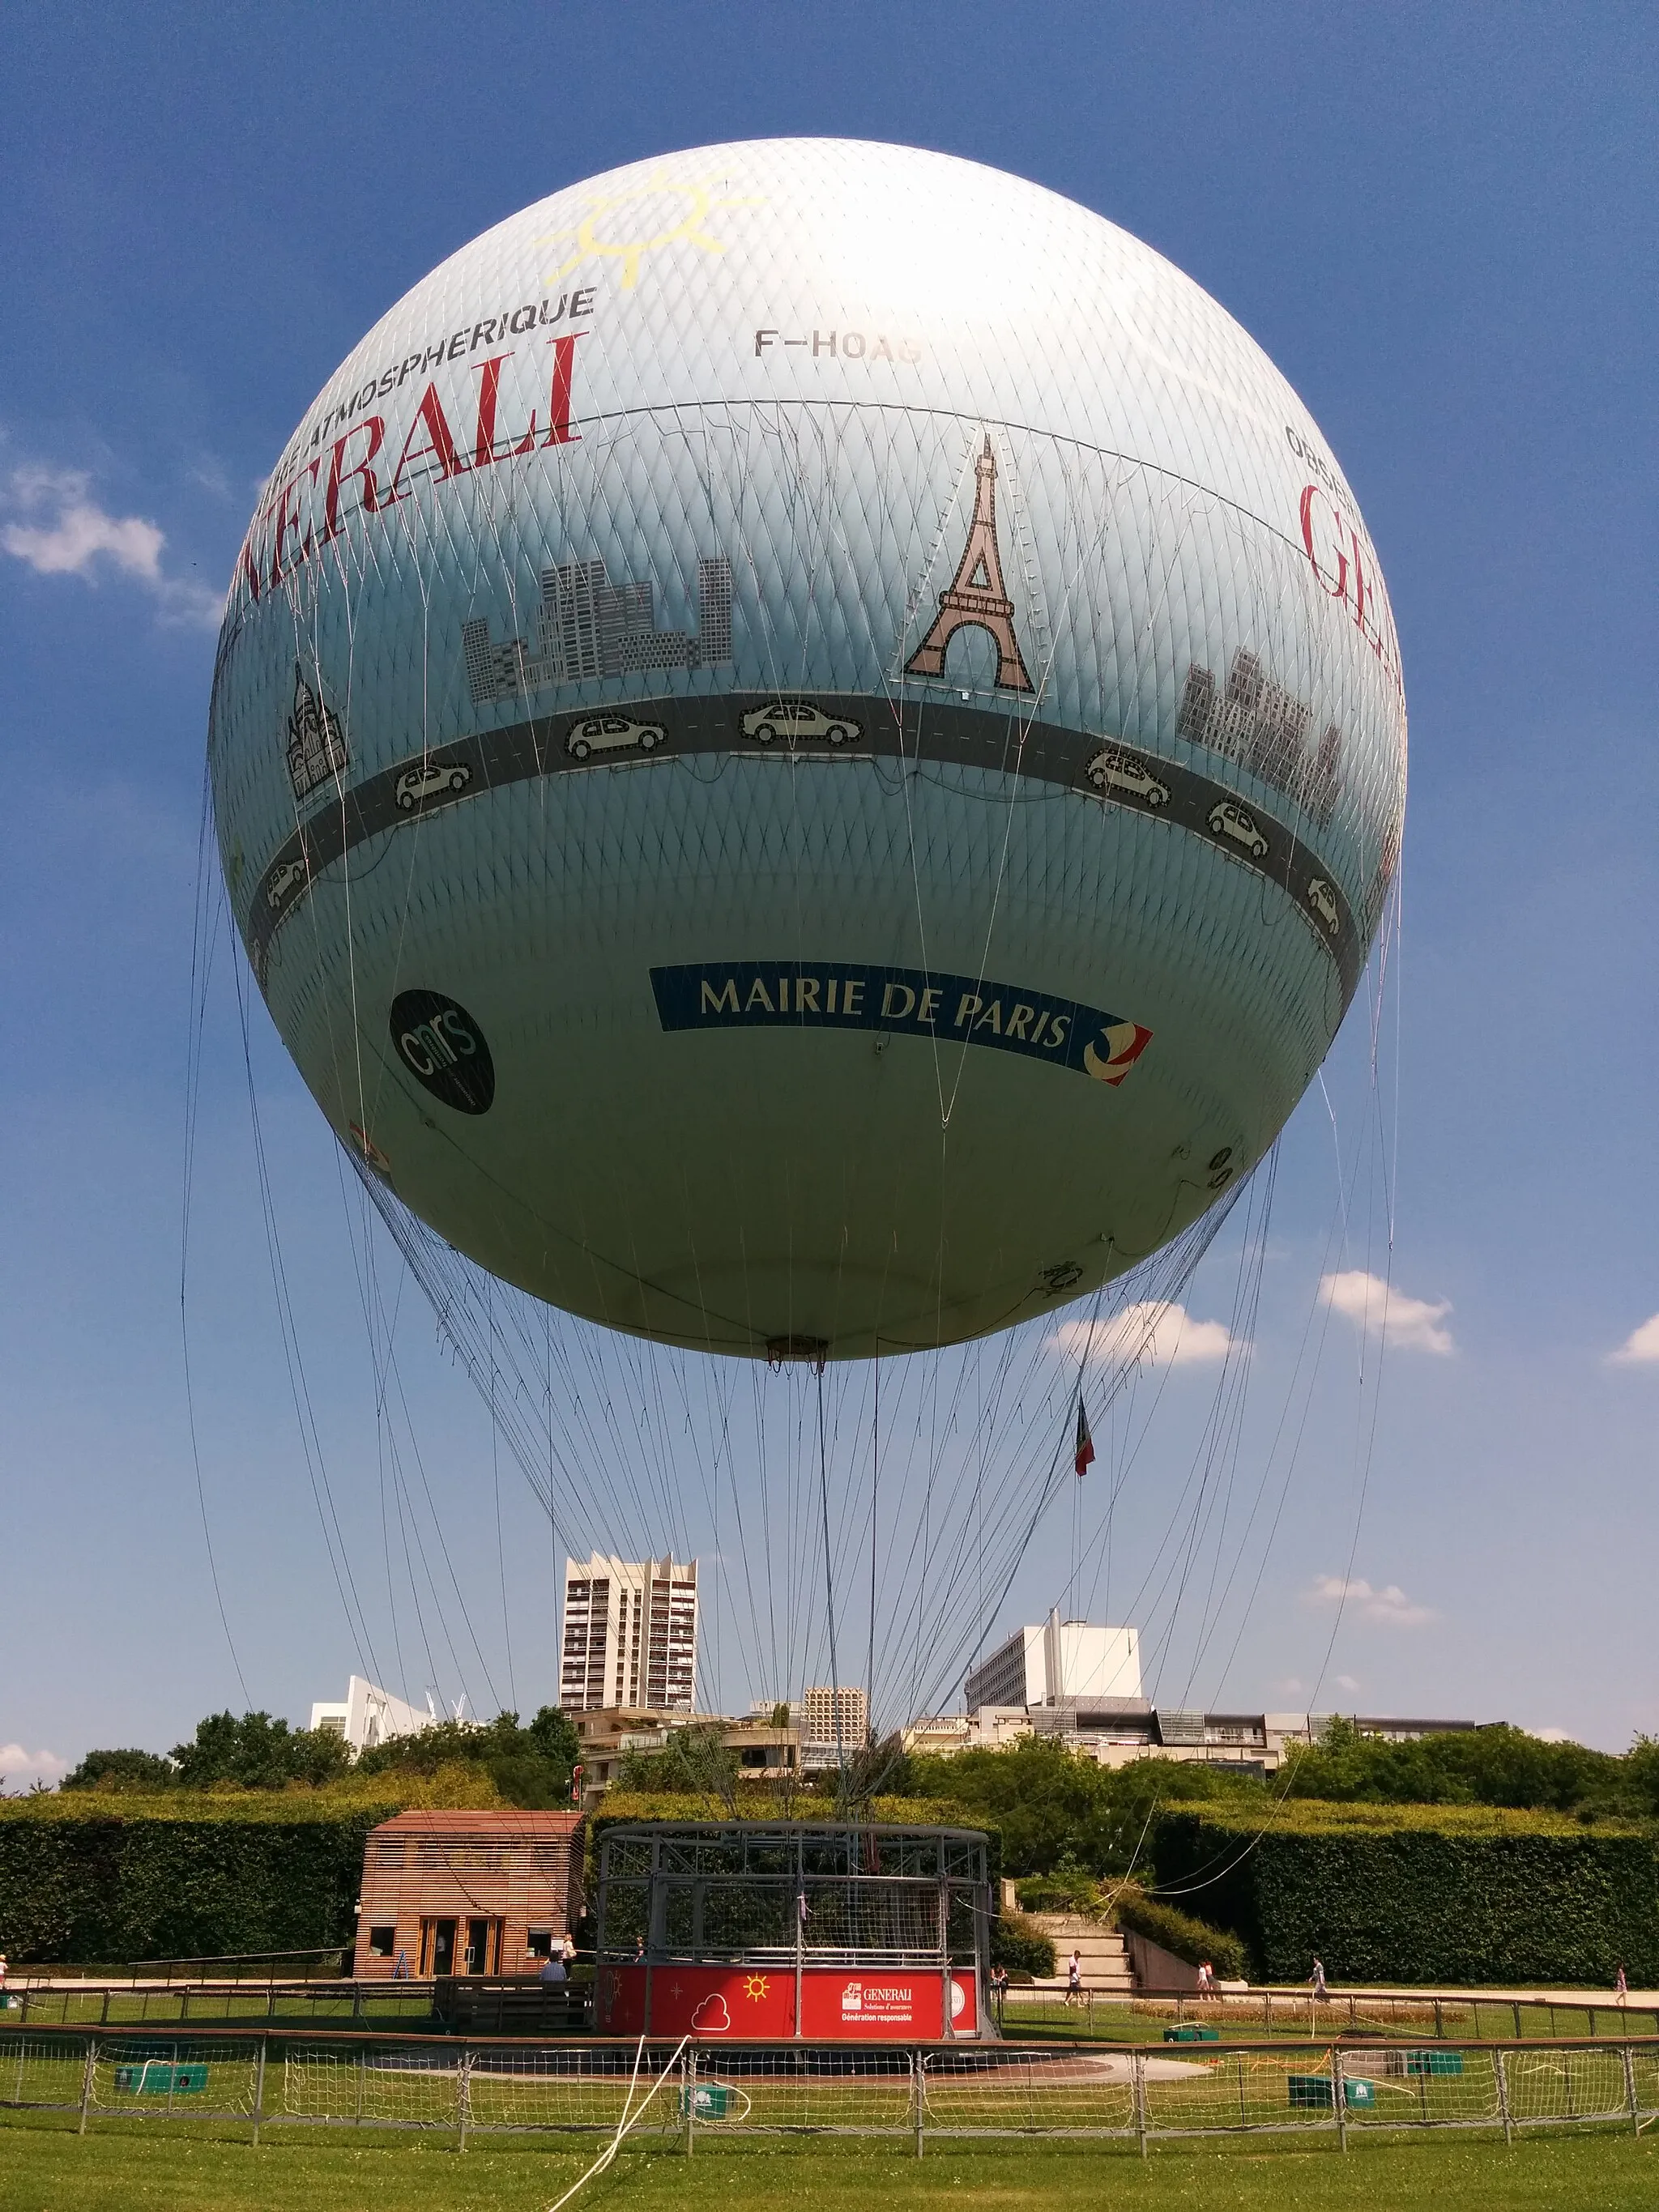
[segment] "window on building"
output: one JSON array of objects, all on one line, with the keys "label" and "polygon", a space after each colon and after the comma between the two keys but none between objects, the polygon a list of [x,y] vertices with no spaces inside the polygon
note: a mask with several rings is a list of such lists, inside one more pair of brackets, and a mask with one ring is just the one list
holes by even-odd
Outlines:
[{"label": "window on building", "polygon": [[394,1954],[396,1931],[394,1925],[374,1925],[369,1929],[368,1950],[370,1957],[390,1958]]},{"label": "window on building", "polygon": [[552,1929],[532,1927],[527,1931],[526,1949],[533,1958],[545,1960],[550,1956],[553,1939]]}]

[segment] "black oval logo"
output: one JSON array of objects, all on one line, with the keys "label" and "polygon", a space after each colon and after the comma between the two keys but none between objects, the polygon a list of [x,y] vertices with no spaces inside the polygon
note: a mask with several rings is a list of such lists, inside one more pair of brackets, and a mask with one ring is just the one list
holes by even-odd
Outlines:
[{"label": "black oval logo", "polygon": [[390,1009],[390,1036],[401,1062],[424,1088],[447,1106],[467,1114],[482,1115],[489,1109],[495,1096],[495,1079],[492,1056],[477,1022],[458,1002],[435,991],[418,989],[400,993]]}]

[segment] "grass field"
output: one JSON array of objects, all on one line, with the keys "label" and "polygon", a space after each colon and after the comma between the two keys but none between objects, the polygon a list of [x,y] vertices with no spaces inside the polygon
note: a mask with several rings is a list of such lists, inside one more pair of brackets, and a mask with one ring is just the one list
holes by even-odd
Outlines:
[{"label": "grass field", "polygon": [[[1528,2137],[1507,2151],[1500,2140],[1395,2138],[1364,2143],[1345,2157],[1334,2147],[1166,2144],[1143,2163],[1129,2147],[1020,2142],[933,2147],[920,2164],[896,2145],[703,2139],[692,2159],[660,2145],[631,2148],[576,2201],[588,2212],[732,2212],[736,2204],[915,2212],[1095,2212],[1121,2204],[1159,2212],[1201,2204],[1209,2212],[1648,2212],[1659,2200],[1659,2141],[1614,2132]],[[539,2212],[578,2178],[593,2150],[479,2142],[463,2154],[433,2141],[281,2136],[254,2149],[204,2130],[152,2135],[140,2126],[104,2122],[85,2140],[54,2119],[0,2116],[0,2207],[6,2212]]]}]

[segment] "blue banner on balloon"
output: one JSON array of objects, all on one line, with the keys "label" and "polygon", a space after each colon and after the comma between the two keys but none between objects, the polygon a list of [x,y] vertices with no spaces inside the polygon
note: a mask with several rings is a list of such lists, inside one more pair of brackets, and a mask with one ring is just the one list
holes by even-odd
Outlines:
[{"label": "blue banner on balloon", "polygon": [[666,1031],[750,1027],[823,1028],[919,1035],[1012,1052],[1083,1073],[1114,1086],[1121,1083],[1148,1043],[1152,1031],[1142,1024],[1074,1000],[987,979],[882,965],[798,960],[699,963],[650,970],[661,1027]]}]

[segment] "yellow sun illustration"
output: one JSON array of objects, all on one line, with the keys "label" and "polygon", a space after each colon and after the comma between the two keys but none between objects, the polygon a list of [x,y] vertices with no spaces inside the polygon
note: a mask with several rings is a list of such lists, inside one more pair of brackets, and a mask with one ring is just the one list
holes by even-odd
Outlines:
[{"label": "yellow sun illustration", "polygon": [[[716,195],[714,179],[678,179],[659,170],[625,191],[591,200],[574,234],[574,249],[544,281],[549,286],[564,278],[591,256],[619,258],[623,262],[622,289],[635,288],[642,256],[657,248],[681,241],[719,255],[726,250],[723,241],[708,234],[702,227],[715,209],[763,204],[753,197]],[[618,239],[599,238],[596,227],[604,216],[650,195],[678,195],[686,204],[678,222],[651,234]],[[538,243],[556,244],[569,233],[545,234]]]},{"label": "yellow sun illustration", "polygon": [[750,1974],[745,1978],[744,1992],[749,1998],[757,2001],[763,1999],[769,1993],[769,1980],[764,1975]]}]

